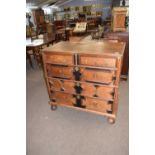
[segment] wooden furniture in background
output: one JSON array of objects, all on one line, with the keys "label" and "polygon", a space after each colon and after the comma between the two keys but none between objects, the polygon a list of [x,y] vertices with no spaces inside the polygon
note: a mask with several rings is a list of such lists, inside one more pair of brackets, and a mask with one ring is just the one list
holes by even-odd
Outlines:
[{"label": "wooden furniture in background", "polygon": [[41,9],[34,9],[36,10],[32,10],[32,13],[35,25],[37,26],[37,34],[45,33],[46,31],[46,27],[45,18],[44,11]]},{"label": "wooden furniture in background", "polygon": [[31,57],[27,54],[29,54],[28,51],[32,51],[34,53],[32,53],[37,62],[38,66],[41,66],[42,64],[42,59],[41,50],[42,46],[47,45],[45,46],[49,46],[50,43],[53,42],[52,38],[47,35],[46,34],[44,38],[44,35],[43,38],[38,39],[34,39],[34,40],[31,38],[27,38],[26,41],[26,51],[27,53],[26,58],[30,60],[29,61],[32,67],[33,67],[32,65],[32,61],[30,59]]},{"label": "wooden furniture in background", "polygon": [[73,30],[73,34],[85,34],[87,29],[87,22],[77,22],[75,28]]},{"label": "wooden furniture in background", "polygon": [[125,22],[127,11],[128,10],[124,7],[114,7],[112,11],[112,30],[113,32],[120,31],[126,31],[125,24]]},{"label": "wooden furniture in background", "polygon": [[82,43],[61,42],[54,45],[43,50],[43,56],[44,72],[48,90],[50,100],[49,103],[51,105],[51,109],[54,110],[57,108],[57,105],[60,105],[80,110],[87,112],[91,112],[95,113],[100,114],[107,117],[110,123],[114,123],[116,118],[117,111],[118,105],[118,90],[120,78],[120,74],[122,66],[122,59],[125,47],[125,43],[121,42],[120,43],[102,42],[95,42],[90,44]]},{"label": "wooden furniture in background", "polygon": [[105,33],[104,37],[110,39],[112,39],[117,40],[122,42],[126,42],[126,45],[123,58],[123,64],[121,74],[121,78],[122,78],[126,80],[128,76],[129,68],[129,32],[107,32],[109,33]]},{"label": "wooden furniture in background", "polygon": [[36,10],[32,10],[33,17],[35,25],[43,25],[45,22],[44,15],[44,11],[41,9],[34,9]]},{"label": "wooden furniture in background", "polygon": [[54,24],[56,28],[56,30],[61,29],[65,27],[65,21],[64,20],[60,20],[58,21],[54,21]]}]

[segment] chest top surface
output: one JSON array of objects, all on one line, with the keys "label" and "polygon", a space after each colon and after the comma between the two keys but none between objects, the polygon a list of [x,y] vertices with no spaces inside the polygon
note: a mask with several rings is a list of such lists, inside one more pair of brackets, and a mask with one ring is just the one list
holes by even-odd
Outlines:
[{"label": "chest top surface", "polygon": [[43,51],[44,52],[59,52],[76,53],[82,53],[89,54],[110,55],[114,56],[114,55],[118,56],[122,56],[124,52],[125,47],[125,43],[123,42],[113,43],[115,42],[103,42],[105,41],[100,42],[80,43],[64,42],[62,41],[50,47],[45,48]]}]

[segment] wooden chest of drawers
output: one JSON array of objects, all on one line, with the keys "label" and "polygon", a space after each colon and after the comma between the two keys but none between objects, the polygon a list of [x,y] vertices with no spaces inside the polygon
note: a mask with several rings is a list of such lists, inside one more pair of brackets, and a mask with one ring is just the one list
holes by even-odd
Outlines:
[{"label": "wooden chest of drawers", "polygon": [[88,44],[80,43],[61,42],[51,47],[44,49],[43,54],[44,72],[48,90],[50,101],[51,109],[54,110],[57,108],[57,105],[60,105],[73,108],[84,111],[91,112],[103,115],[107,117],[110,123],[114,123],[115,122],[118,104],[118,89],[122,64],[122,60],[125,47],[125,43],[115,43],[101,42]]}]

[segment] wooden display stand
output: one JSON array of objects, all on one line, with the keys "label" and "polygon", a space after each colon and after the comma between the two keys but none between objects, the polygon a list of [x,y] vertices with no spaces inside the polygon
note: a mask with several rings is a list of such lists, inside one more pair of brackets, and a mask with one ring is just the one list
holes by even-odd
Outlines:
[{"label": "wooden display stand", "polygon": [[117,31],[122,32],[126,31],[125,25],[125,21],[127,10],[125,7],[114,7],[112,11],[112,31],[115,32],[119,32]]}]

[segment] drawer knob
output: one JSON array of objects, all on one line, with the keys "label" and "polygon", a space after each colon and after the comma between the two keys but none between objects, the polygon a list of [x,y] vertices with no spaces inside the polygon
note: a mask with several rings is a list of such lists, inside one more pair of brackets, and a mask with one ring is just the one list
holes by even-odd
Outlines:
[{"label": "drawer knob", "polygon": [[62,88],[59,90],[63,91],[66,89]]},{"label": "drawer knob", "polygon": [[76,98],[79,99],[80,99],[80,95],[77,95]]},{"label": "drawer knob", "polygon": [[75,71],[79,71],[79,67],[75,67]]},{"label": "drawer knob", "polygon": [[79,87],[80,87],[80,83],[76,83],[76,86]]}]

